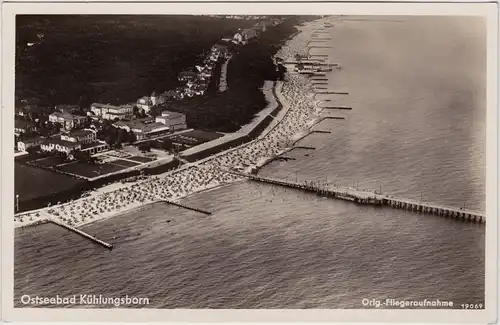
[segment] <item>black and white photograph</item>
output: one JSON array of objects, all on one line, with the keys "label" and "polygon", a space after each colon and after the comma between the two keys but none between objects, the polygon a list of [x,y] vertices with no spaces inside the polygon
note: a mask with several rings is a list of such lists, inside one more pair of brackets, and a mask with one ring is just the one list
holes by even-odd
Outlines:
[{"label": "black and white photograph", "polygon": [[497,169],[497,156],[487,152],[497,147],[497,103],[490,100],[489,72],[498,73],[488,49],[489,22],[485,14],[352,14],[320,9],[296,14],[271,10],[257,14],[200,12],[98,13],[15,13],[15,26],[2,30],[13,34],[12,94],[3,91],[2,110],[6,109],[4,98],[11,96],[8,130],[2,129],[2,161],[2,178],[13,179],[8,196],[2,196],[12,227],[12,309],[41,310],[165,309],[403,310],[484,312],[496,304],[496,296],[488,300],[487,264],[496,247],[488,247],[487,225],[496,227]]}]

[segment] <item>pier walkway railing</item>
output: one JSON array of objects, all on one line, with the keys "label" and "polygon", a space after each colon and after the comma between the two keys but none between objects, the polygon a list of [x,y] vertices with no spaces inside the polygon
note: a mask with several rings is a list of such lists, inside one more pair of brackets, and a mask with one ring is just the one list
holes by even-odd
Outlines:
[{"label": "pier walkway railing", "polygon": [[486,223],[486,218],[481,212],[462,208],[453,207],[403,198],[400,198],[372,192],[356,190],[355,188],[330,185],[320,186],[313,183],[315,182],[306,182],[302,183],[264,177],[239,172],[227,171],[226,172],[246,177],[251,180],[270,184],[303,190],[308,192],[312,192],[322,196],[351,201],[358,204],[362,204],[378,206],[385,206],[398,209],[429,214],[480,223]]}]

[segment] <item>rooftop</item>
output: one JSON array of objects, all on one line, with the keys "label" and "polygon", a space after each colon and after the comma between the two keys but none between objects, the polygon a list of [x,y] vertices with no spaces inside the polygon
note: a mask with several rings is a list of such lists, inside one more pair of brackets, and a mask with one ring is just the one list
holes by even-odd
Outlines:
[{"label": "rooftop", "polygon": [[38,136],[33,136],[35,137],[31,137],[17,142],[28,143],[37,142],[45,139],[44,137]]},{"label": "rooftop", "polygon": [[59,118],[70,119],[83,119],[87,118],[85,116],[81,116],[72,114],[65,112],[64,113],[58,112],[54,112],[50,115],[53,116],[55,116]]},{"label": "rooftop", "polygon": [[106,144],[101,142],[95,141],[89,143],[83,144],[81,146],[82,149],[86,149],[96,147],[98,147]]},{"label": "rooftop", "polygon": [[70,109],[80,109],[80,106],[75,104],[58,104],[60,105],[55,105],[55,109],[59,110]]},{"label": "rooftop", "polygon": [[174,119],[181,118],[185,115],[184,114],[176,112],[168,111],[165,110],[161,112],[161,116],[157,116],[160,117],[162,117],[170,119]]},{"label": "rooftop", "polygon": [[108,104],[97,103],[93,103],[92,105],[91,103],[91,107],[99,109],[105,108],[112,109],[118,109],[119,107],[114,105]]},{"label": "rooftop", "polygon": [[71,148],[76,147],[80,145],[79,143],[63,140],[59,138],[53,137],[48,139],[47,139],[42,143],[47,145],[52,144],[59,144],[59,145]]},{"label": "rooftop", "polygon": [[164,124],[157,122],[156,122],[150,118],[146,118],[144,119],[140,119],[129,121],[118,121],[113,125],[122,126],[126,126],[130,128],[131,129],[139,129],[143,131],[144,132],[148,132],[155,131],[155,129],[169,129]]},{"label": "rooftop", "polygon": [[81,137],[86,136],[90,134],[94,134],[95,132],[91,130],[87,129],[82,129],[78,130],[74,130],[68,133],[67,135],[74,137]]}]

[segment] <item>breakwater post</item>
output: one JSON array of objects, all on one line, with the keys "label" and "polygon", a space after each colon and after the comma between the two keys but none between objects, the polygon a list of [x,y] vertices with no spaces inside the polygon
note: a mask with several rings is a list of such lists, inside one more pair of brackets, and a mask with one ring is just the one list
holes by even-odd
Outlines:
[{"label": "breakwater post", "polygon": [[352,107],[338,106],[325,106],[321,108],[325,109],[340,110],[352,110]]},{"label": "breakwater post", "polygon": [[74,232],[92,241],[105,247],[110,250],[113,248],[113,245],[105,242],[78,229],[69,225],[60,222],[53,219],[49,219],[49,221],[59,226]]},{"label": "breakwater post", "polygon": [[301,149],[310,150],[314,150],[317,148],[310,146],[294,146],[293,149]]},{"label": "breakwater post", "polygon": [[212,215],[212,212],[189,206],[184,204],[168,200],[161,200],[157,202],[160,202],[165,203],[173,205],[186,209],[201,213],[205,214],[206,215]]}]

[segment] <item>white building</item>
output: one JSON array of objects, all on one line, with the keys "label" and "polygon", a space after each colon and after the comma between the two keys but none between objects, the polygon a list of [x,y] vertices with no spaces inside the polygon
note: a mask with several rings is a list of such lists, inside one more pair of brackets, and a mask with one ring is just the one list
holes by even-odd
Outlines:
[{"label": "white building", "polygon": [[25,152],[26,152],[28,148],[40,146],[40,145],[44,140],[44,138],[42,137],[32,137],[34,138],[27,139],[20,141],[18,141],[17,146],[18,151]]},{"label": "white building", "polygon": [[81,149],[81,144],[80,144],[76,142],[68,141],[60,139],[60,138],[55,137],[46,140],[41,143],[41,149],[44,151],[54,151],[63,152],[67,154],[71,153],[72,151]]},{"label": "white building", "polygon": [[96,131],[89,129],[81,129],[83,130],[78,130],[71,132],[61,134],[61,140],[72,142],[77,142],[83,144],[87,144],[96,141]]},{"label": "white building", "polygon": [[186,116],[183,114],[175,112],[167,111],[163,111],[161,115],[156,117],[156,122],[161,123],[167,126],[172,130],[170,131],[177,131],[182,130],[187,128],[186,120]]},{"label": "white building", "polygon": [[120,120],[132,118],[134,105],[129,104],[117,106],[106,104],[95,103],[91,105],[91,112],[96,116],[108,120],[113,120],[118,119]]},{"label": "white building", "polygon": [[151,96],[146,96],[142,97],[137,100],[136,105],[139,109],[142,109],[145,113],[149,113],[154,106],[158,104],[158,97],[157,97],[154,92]]},{"label": "white building", "polygon": [[118,128],[120,128],[133,133],[138,141],[152,138],[167,134],[169,134],[171,131],[170,127],[162,123],[156,122],[151,118],[147,118],[145,119],[141,119],[129,121],[118,121],[112,125]]},{"label": "white building", "polygon": [[82,130],[78,130],[71,132],[63,133],[58,136],[43,140],[41,143],[41,149],[44,151],[57,151],[69,154],[75,150],[80,150],[83,152],[89,152],[91,155],[108,149],[108,145],[104,142],[96,140],[96,131],[88,129],[84,129]]},{"label": "white building", "polygon": [[80,126],[83,125],[87,118],[84,116],[80,116],[64,112],[65,113],[59,112],[55,112],[49,115],[49,121],[53,123],[60,123],[65,129],[69,130]]}]

